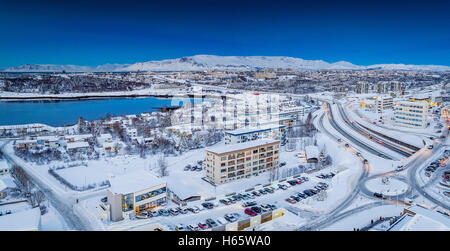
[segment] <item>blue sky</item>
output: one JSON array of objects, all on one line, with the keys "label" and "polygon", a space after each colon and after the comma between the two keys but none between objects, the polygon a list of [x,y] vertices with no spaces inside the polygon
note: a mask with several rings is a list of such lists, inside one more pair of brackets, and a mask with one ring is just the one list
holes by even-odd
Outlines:
[{"label": "blue sky", "polygon": [[2,26],[0,38],[0,68],[25,64],[61,64],[94,65],[109,63],[131,63],[203,54],[225,55],[242,55],[289,56],[307,59],[320,59],[330,62],[345,60],[360,65],[384,63],[429,64],[450,65],[450,1],[423,1],[282,1],[175,1],[94,1],[19,1],[0,0],[0,22]]}]

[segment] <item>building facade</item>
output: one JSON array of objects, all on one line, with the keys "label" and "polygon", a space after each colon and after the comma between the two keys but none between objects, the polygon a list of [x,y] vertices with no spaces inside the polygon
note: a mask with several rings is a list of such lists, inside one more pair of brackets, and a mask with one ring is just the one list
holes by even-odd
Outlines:
[{"label": "building facade", "polygon": [[427,124],[428,106],[428,102],[418,102],[400,101],[396,103],[394,113],[395,125],[404,127],[417,128],[426,128]]},{"label": "building facade", "polygon": [[110,220],[115,221],[122,220],[124,217],[137,214],[142,211],[149,209],[152,209],[167,203],[167,183],[160,179],[143,170],[141,170],[111,179],[110,181],[111,185],[107,192],[107,200],[110,207]]},{"label": "building facade", "polygon": [[264,139],[272,139],[279,140],[283,143],[286,139],[286,126],[278,126],[274,127],[269,127],[250,129],[252,128],[246,128],[238,129],[231,131],[225,131],[225,144],[233,144],[242,143],[255,140]]},{"label": "building facade", "polygon": [[382,113],[387,109],[391,109],[393,106],[393,99],[392,97],[384,96],[380,96],[375,100],[375,104],[374,108],[377,113]]},{"label": "building facade", "polygon": [[221,184],[236,180],[243,178],[247,178],[279,167],[280,144],[280,140],[256,140],[243,143],[209,148],[206,149],[206,179],[215,184]]}]

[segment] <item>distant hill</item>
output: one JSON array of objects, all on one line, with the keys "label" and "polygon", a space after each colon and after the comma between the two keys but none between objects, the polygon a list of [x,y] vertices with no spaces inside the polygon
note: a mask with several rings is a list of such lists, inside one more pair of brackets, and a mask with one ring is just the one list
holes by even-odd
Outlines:
[{"label": "distant hill", "polygon": [[251,70],[267,68],[290,68],[294,70],[397,70],[426,71],[450,71],[450,66],[432,65],[415,65],[393,64],[380,64],[365,66],[360,66],[344,61],[329,63],[322,60],[306,60],[299,58],[275,56],[227,56],[205,55],[196,55],[194,56],[156,61],[152,61],[129,64],[106,64],[93,67],[91,66],[36,64],[28,64],[16,67],[7,68],[3,72],[59,72],[63,71],[70,72],[97,72],[146,71],[196,71],[217,69],[222,70]]}]

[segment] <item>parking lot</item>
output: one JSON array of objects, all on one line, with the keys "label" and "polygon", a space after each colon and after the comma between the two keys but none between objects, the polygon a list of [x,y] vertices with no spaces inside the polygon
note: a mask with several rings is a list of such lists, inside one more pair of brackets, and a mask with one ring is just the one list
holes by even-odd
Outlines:
[{"label": "parking lot", "polygon": [[[285,207],[292,204],[303,203],[311,199],[322,191],[328,189],[328,184],[321,179],[316,177],[310,177],[315,181],[310,181],[309,177],[302,176],[289,179],[284,182],[245,193],[237,194],[218,200],[194,202],[185,207],[176,207],[171,203],[163,209],[154,210],[150,210],[142,215],[138,216],[136,220],[141,220],[151,222],[163,222],[168,224],[169,228],[176,230],[198,231],[216,227],[240,220],[247,219],[253,216],[259,215],[281,207]],[[295,203],[289,202],[288,199],[292,199]]]}]

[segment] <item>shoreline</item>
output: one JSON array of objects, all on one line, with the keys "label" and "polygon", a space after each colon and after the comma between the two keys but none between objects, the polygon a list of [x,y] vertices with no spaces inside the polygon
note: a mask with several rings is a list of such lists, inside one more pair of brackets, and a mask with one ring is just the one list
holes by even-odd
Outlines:
[{"label": "shoreline", "polygon": [[0,96],[0,102],[17,101],[70,101],[93,100],[109,99],[124,98],[151,98],[151,97],[163,99],[176,98],[222,98],[225,96],[223,95],[217,95],[205,94],[199,95],[191,94],[185,93],[187,94],[119,94],[115,95],[109,94],[104,95],[98,94],[91,95],[87,94],[86,95],[68,96],[38,96],[40,95],[32,96]]}]

